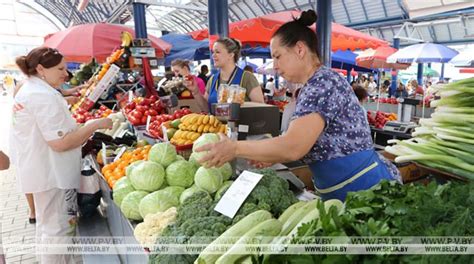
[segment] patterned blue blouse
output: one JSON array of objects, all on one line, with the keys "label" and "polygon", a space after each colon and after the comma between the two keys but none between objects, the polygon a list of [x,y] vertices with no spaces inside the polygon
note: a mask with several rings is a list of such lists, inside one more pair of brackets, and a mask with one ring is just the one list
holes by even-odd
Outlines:
[{"label": "patterned blue blouse", "polygon": [[345,156],[359,151],[371,149],[373,145],[369,126],[366,119],[366,115],[351,87],[342,76],[326,67],[322,66],[308,81],[302,89],[298,98],[296,108],[293,119],[313,113],[319,113],[325,121],[325,127],[319,138],[310,151],[304,158],[305,162],[310,163],[317,161],[323,161]]}]

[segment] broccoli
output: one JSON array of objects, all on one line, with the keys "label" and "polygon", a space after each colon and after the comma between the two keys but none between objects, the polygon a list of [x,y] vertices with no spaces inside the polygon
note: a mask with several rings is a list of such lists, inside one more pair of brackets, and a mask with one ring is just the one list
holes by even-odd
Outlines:
[{"label": "broccoli", "polygon": [[155,255],[151,255],[149,259],[149,264],[192,264],[197,257],[197,255],[191,255],[183,254],[179,255],[161,254],[157,254]]},{"label": "broccoli", "polygon": [[194,219],[196,218],[208,216],[210,212],[215,207],[212,207],[213,203],[213,199],[208,193],[204,192],[197,192],[192,195],[184,201],[184,203],[179,206],[178,209],[177,223],[180,225],[189,219]]},{"label": "broccoli", "polygon": [[193,236],[200,231],[206,230],[210,231],[212,236],[218,236],[225,231],[227,227],[230,223],[226,218],[218,216],[208,216],[204,217],[194,218],[189,219],[180,226],[180,228],[185,235],[189,237]]}]

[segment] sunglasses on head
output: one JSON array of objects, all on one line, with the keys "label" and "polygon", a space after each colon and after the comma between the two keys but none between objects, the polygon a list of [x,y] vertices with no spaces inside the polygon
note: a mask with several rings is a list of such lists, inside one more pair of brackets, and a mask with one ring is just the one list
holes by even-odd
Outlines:
[{"label": "sunglasses on head", "polygon": [[39,63],[40,61],[40,65],[42,61],[49,58],[49,57],[53,55],[57,55],[60,54],[58,50],[53,48],[48,48],[41,56]]}]

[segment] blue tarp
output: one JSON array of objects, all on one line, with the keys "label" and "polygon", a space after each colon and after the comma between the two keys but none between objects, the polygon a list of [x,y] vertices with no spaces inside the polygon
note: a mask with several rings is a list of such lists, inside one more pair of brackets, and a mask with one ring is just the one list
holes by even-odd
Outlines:
[{"label": "blue tarp", "polygon": [[161,39],[171,44],[172,46],[169,54],[165,58],[165,66],[170,66],[171,62],[176,59],[196,60],[200,60],[209,59],[209,41],[207,40],[200,41],[194,40],[191,36],[186,34],[181,34],[172,33],[161,36]]},{"label": "blue tarp", "polygon": [[[190,35],[171,33],[162,36],[161,38],[172,45],[170,52],[165,58],[165,66],[170,66],[171,62],[176,59],[183,59],[195,61],[208,59],[210,58],[209,43],[208,39],[200,41],[194,40]],[[357,54],[350,51],[338,51],[332,53],[332,67],[343,69],[349,68],[359,72],[372,72],[372,70],[356,66],[355,61]],[[243,57],[256,58],[271,58],[269,47],[257,47],[253,48],[247,47],[241,51]]]}]

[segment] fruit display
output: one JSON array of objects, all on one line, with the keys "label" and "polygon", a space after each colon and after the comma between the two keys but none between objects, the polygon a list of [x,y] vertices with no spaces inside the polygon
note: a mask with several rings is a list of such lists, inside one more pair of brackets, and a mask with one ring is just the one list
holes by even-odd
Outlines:
[{"label": "fruit display", "polygon": [[371,111],[367,111],[367,115],[368,121],[370,126],[373,126],[380,129],[383,128],[388,121],[394,121],[398,119],[397,114],[393,113],[387,113],[379,111],[375,112]]},{"label": "fruit display", "polygon": [[286,106],[289,102],[287,101],[282,101],[270,100],[269,99],[268,104],[274,105],[278,107],[280,111],[284,111],[284,110]]},{"label": "fruit display", "polygon": [[[145,145],[145,146],[137,148],[133,150],[127,150],[117,161],[107,164],[103,167],[101,171],[109,186],[113,189],[115,182],[126,175],[126,168],[132,163],[139,160],[148,160],[148,154],[151,148],[151,145]],[[102,154],[100,152],[97,156],[98,163],[102,158]]]},{"label": "fruit display", "polygon": [[111,114],[113,113],[113,111],[105,106],[103,104],[100,108],[90,112],[85,110],[86,109],[78,108],[72,115],[74,119],[75,119],[77,123],[81,124],[86,122],[90,120],[102,118],[107,117]]},{"label": "fruit display", "polygon": [[[395,104],[395,105],[399,103],[397,99],[398,98],[382,98],[378,99],[378,101],[381,103],[391,104]],[[377,99],[375,100],[377,101]]]},{"label": "fruit display", "polygon": [[149,134],[153,137],[163,139],[163,129],[161,128],[162,124],[166,127],[167,131],[167,135],[168,139],[172,138],[177,130],[180,123],[180,118],[184,116],[192,113],[190,109],[186,108],[176,110],[172,115],[165,114],[157,116],[152,117],[152,119],[148,129]]},{"label": "fruit display", "polygon": [[94,58],[93,58],[90,63],[81,65],[79,70],[74,73],[72,78],[69,81],[72,86],[75,86],[81,84],[86,81],[90,79],[96,71],[99,66],[95,60]]},{"label": "fruit display", "polygon": [[195,113],[184,116],[180,119],[180,123],[177,128],[179,128],[171,139],[170,142],[178,146],[189,145],[193,143],[201,134],[206,133],[225,133],[226,129],[226,125],[222,124],[215,116],[211,115],[197,114]]},{"label": "fruit display", "polygon": [[133,100],[126,105],[124,110],[127,118],[133,126],[147,125],[146,124],[148,116],[156,116],[165,113],[165,109],[163,105],[159,99],[155,95],[148,98],[140,97],[133,98]]}]

